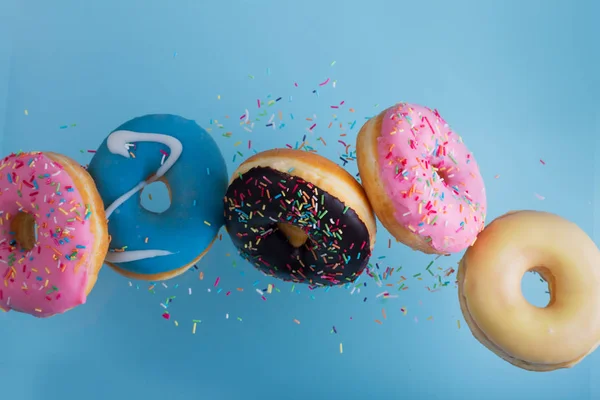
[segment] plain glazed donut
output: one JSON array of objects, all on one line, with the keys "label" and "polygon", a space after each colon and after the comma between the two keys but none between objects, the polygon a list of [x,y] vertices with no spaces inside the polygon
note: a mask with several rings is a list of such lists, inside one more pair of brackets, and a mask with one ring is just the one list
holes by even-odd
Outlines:
[{"label": "plain glazed donut", "polygon": [[[576,225],[558,216],[544,212],[528,211],[511,212],[496,219],[481,232],[476,243],[467,250],[459,265],[458,279],[460,304],[465,319],[473,334],[483,345],[508,362],[523,369],[534,371],[550,371],[574,366],[597,347],[600,341],[600,252],[592,240]],[[545,308],[535,307],[526,300],[521,291],[521,279],[527,271],[536,271],[549,284],[550,302]]]},{"label": "plain glazed donut", "polygon": [[[125,122],[107,137],[91,160],[88,170],[94,179],[105,206],[109,232],[111,236],[111,248],[106,257],[106,263],[119,273],[130,278],[153,281],[170,279],[188,270],[206,254],[214,242],[224,222],[222,200],[226,190],[228,177],[224,159],[214,139],[203,129],[193,121],[174,115],[148,115]],[[139,192],[154,181],[162,181],[168,188],[171,204],[165,212],[155,213],[147,210],[141,206]]]},{"label": "plain glazed donut", "polygon": [[414,249],[430,254],[445,254],[459,252],[473,243],[484,225],[486,213],[486,195],[483,181],[474,158],[457,134],[453,132],[436,110],[412,104],[400,103],[386,110],[366,123],[360,130],[357,140],[357,160],[362,184],[378,218],[387,230],[399,241]]},{"label": "plain glazed donut", "polygon": [[78,163],[62,155],[49,152],[14,153],[0,162],[0,269],[0,309],[7,311],[12,310],[40,317],[48,317],[65,312],[84,303],[95,284],[108,248],[108,235],[103,205],[91,177]]},{"label": "plain glazed donut", "polygon": [[376,224],[371,207],[360,184],[344,169],[322,156],[298,150],[276,149],[256,154],[240,165],[233,175],[225,199],[225,224],[230,237],[242,256],[267,275],[284,280],[320,286],[342,285],[354,281],[366,267],[375,243]]}]

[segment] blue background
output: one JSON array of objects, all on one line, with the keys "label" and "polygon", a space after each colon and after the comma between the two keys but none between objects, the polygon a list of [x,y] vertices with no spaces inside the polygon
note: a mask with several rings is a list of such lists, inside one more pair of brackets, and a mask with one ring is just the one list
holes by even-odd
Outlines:
[{"label": "blue background", "polygon": [[[598,242],[600,214],[595,211],[600,183],[595,160],[600,148],[598,25],[595,17],[600,10],[594,1],[398,1],[234,1],[82,0],[32,1],[0,0],[0,148],[3,154],[21,149],[60,151],[85,164],[107,134],[126,120],[146,113],[172,113],[196,120],[215,135],[231,170],[254,151],[299,142],[306,133],[309,145],[336,161],[345,150],[338,140],[352,144],[364,119],[401,100],[436,107],[475,153],[488,189],[489,221],[512,208],[552,211],[574,221]],[[237,257],[226,235],[193,271],[153,288],[146,282],[131,282],[105,267],[86,305],[60,316],[43,321],[13,312],[1,315],[0,397],[10,399],[242,399],[408,398],[413,399],[600,399],[600,352],[594,353],[573,369],[541,374],[522,371],[497,358],[474,339],[462,319],[453,282],[434,293],[427,291],[438,281],[424,270],[433,258],[395,244],[388,248],[388,234],[381,229],[373,260],[383,268],[404,266],[382,289],[364,275],[360,293],[335,288],[326,293],[267,279]],[[545,287],[532,275],[525,280],[526,296],[543,303]],[[247,108],[256,120],[251,133],[240,127],[239,118]],[[435,261],[433,270],[455,267],[460,255]],[[265,128],[272,113],[282,112],[282,129]],[[265,289],[270,282],[277,288],[263,300],[255,289]],[[408,290],[397,291],[398,274],[406,275]],[[386,289],[399,297],[385,300],[375,297]],[[167,321],[161,303],[172,296]],[[346,168],[355,174],[357,164],[350,160]],[[266,103],[279,97],[283,99],[269,108]],[[193,320],[202,320],[192,335]],[[329,107],[346,101],[338,111]],[[255,99],[266,102],[259,111]],[[317,122],[312,134],[305,130]]]}]

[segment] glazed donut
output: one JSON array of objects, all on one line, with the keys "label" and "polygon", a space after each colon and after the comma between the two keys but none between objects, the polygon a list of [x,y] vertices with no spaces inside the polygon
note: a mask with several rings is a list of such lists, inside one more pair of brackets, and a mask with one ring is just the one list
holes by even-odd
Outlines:
[{"label": "glazed donut", "polygon": [[298,150],[276,149],[256,154],[240,165],[233,175],[225,197],[225,224],[230,237],[242,256],[267,275],[284,280],[320,286],[340,285],[354,281],[362,272],[367,264],[375,243],[376,225],[373,213],[362,187],[349,173],[331,161],[319,155]]},{"label": "glazed donut", "polygon": [[[224,221],[222,200],[226,190],[228,177],[224,159],[214,139],[193,121],[174,115],[147,115],[129,121],[120,126],[107,137],[91,160],[88,170],[94,179],[105,206],[111,240],[110,250],[106,257],[106,263],[122,275],[136,279],[153,281],[170,279],[186,271],[202,258],[212,245]],[[164,213],[153,213],[142,207],[137,193],[154,181],[162,181],[168,188],[171,204]]]},{"label": "glazed donut", "polygon": [[94,286],[108,248],[108,234],[102,202],[91,177],[79,164],[65,156],[49,152],[13,153],[0,162],[0,277],[0,309],[7,311],[13,310],[39,317],[48,317],[65,312],[86,302],[86,298]]},{"label": "glazed donut", "polygon": [[[595,349],[600,341],[600,253],[592,240],[576,225],[558,216],[544,212],[528,211],[511,212],[496,219],[481,232],[475,245],[467,250],[459,265],[458,280],[460,305],[466,321],[476,339],[497,355],[515,366],[532,371],[550,371],[574,366]],[[521,291],[521,279],[527,271],[536,271],[549,284],[550,302],[545,308],[533,306],[524,297]]]},{"label": "glazed donut", "polygon": [[473,243],[478,233],[483,229],[486,215],[486,195],[483,181],[474,158],[457,134],[453,132],[437,111],[418,105],[400,103],[386,110],[366,123],[360,130],[357,140],[357,160],[361,181],[378,218],[387,230],[399,241],[414,249],[429,254],[445,254],[459,252]]}]

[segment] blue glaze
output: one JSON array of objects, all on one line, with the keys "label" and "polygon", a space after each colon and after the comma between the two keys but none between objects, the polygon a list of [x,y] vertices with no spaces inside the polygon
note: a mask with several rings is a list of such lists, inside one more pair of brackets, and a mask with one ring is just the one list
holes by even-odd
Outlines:
[{"label": "blue glaze", "polygon": [[[171,206],[164,212],[156,215],[140,206],[140,191],[125,202],[110,216],[108,229],[112,238],[110,249],[121,249],[126,246],[126,251],[155,249],[168,251],[174,254],[117,264],[121,269],[139,274],[153,274],[171,271],[190,263],[206,249],[217,234],[224,221],[223,200],[228,184],[228,176],[224,159],[214,139],[193,121],[174,115],[147,115],[129,121],[114,129],[145,133],[157,133],[175,137],[183,144],[182,155],[163,177],[167,180],[171,195]],[[93,178],[106,208],[125,193],[154,174],[161,165],[162,151],[169,154],[168,145],[152,142],[139,142],[131,151],[136,157],[127,158],[109,152],[106,138],[90,162],[88,171]]]}]

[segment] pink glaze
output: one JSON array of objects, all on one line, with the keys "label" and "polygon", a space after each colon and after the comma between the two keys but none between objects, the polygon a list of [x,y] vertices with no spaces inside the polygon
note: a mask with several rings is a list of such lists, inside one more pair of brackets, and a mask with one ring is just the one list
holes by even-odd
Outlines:
[{"label": "pink glaze", "polygon": [[[71,178],[60,165],[50,159],[42,153],[21,153],[3,158],[0,168],[0,309],[7,311],[11,309],[40,317],[48,317],[62,312],[86,302],[86,288],[88,281],[87,269],[89,265],[94,237],[88,223],[90,215],[89,208],[85,205]],[[36,221],[36,246],[28,253],[18,247],[10,230],[10,221],[20,211],[34,214]]]},{"label": "pink glaze", "polygon": [[462,141],[461,137],[453,132],[438,112],[423,106],[401,103],[386,110],[382,125],[381,135],[378,141],[380,176],[388,194],[395,207],[395,217],[398,222],[427,241],[437,251],[448,253],[458,252],[470,246],[475,240],[478,233],[483,229],[486,215],[486,196],[484,184],[476,161]]}]

